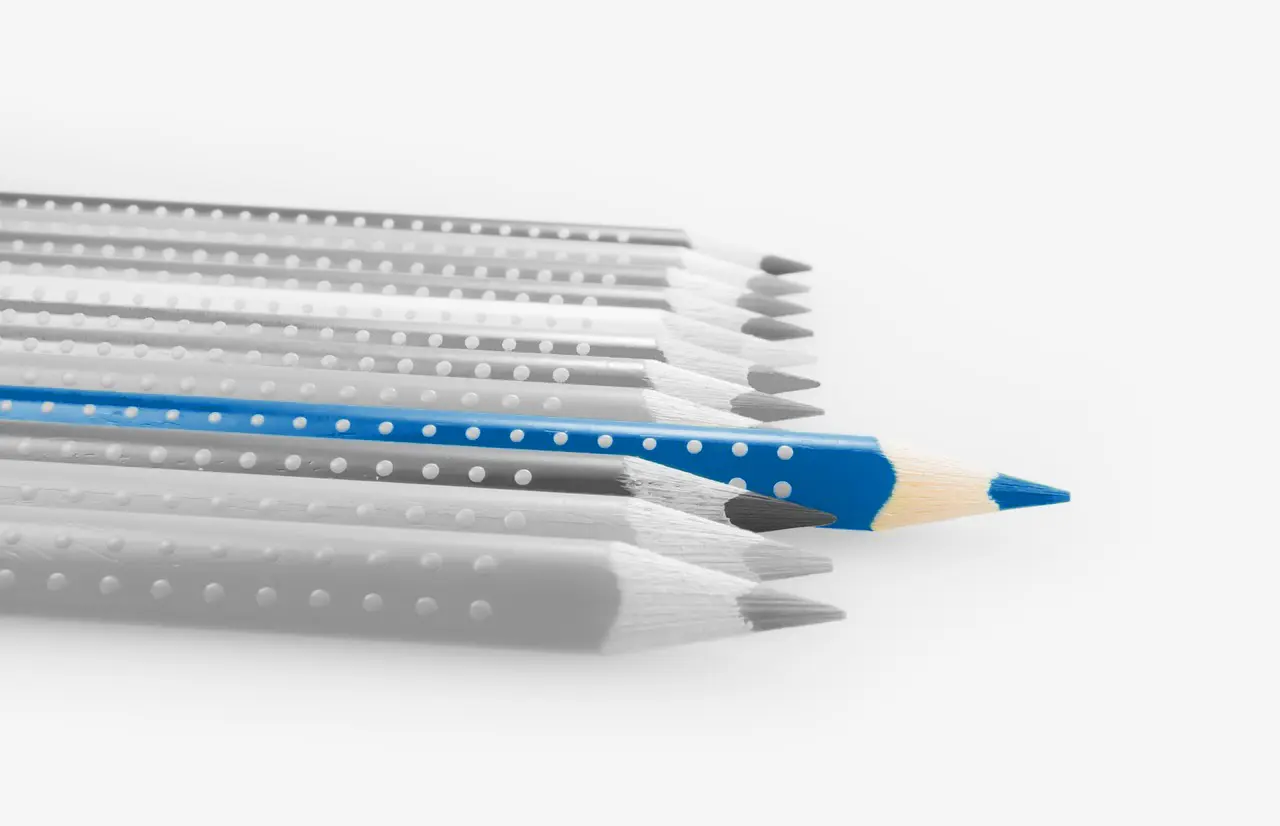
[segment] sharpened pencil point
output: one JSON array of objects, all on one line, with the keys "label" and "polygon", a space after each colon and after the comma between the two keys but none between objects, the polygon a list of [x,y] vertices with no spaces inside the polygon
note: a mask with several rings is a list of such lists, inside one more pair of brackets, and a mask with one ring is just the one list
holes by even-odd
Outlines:
[{"label": "sharpened pencil point", "polygon": [[760,269],[769,274],[776,276],[809,271],[813,268],[808,265],[788,258],[772,255],[765,255],[760,259]]},{"label": "sharpened pencil point", "polygon": [[745,283],[746,288],[752,291],[773,296],[780,296],[810,292],[811,288],[808,284],[790,279],[784,279],[769,275],[751,276]]},{"label": "sharpened pencil point", "polygon": [[1001,474],[991,481],[988,496],[996,503],[1000,510],[1005,510],[1063,503],[1070,500],[1070,493],[1064,490]]},{"label": "sharpened pencil point", "polygon": [[747,491],[743,492],[724,503],[723,507],[726,518],[737,527],[757,533],[793,528],[827,525],[834,521],[834,515],[791,502]]},{"label": "sharpened pencil point", "polygon": [[754,631],[762,631],[842,620],[846,613],[837,607],[776,591],[766,587],[757,587],[737,599],[739,611]]},{"label": "sharpened pencil point", "polygon": [[822,409],[802,402],[761,392],[750,392],[741,394],[731,399],[731,412],[763,422],[771,422],[820,415],[824,413]]},{"label": "sharpened pencil point", "polygon": [[757,316],[742,324],[741,332],[769,341],[779,341],[813,336],[813,330],[765,316]]},{"label": "sharpened pencil point", "polygon": [[810,312],[809,308],[797,303],[757,293],[745,293],[738,298],[737,303],[738,307],[770,317],[775,317],[800,314]]},{"label": "sharpened pencil point", "polygon": [[796,375],[763,367],[752,367],[747,373],[747,383],[754,389],[765,393],[774,394],[815,388],[820,386],[820,382],[809,378]]}]

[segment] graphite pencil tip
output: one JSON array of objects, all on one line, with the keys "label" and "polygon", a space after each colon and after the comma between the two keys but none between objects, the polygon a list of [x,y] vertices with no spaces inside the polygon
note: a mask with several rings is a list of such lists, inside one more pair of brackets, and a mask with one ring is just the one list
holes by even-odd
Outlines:
[{"label": "graphite pencil tip", "polygon": [[763,422],[769,422],[820,415],[824,413],[822,408],[763,392],[753,391],[740,394],[732,399],[730,404],[731,412]]},{"label": "graphite pencil tip", "polygon": [[769,275],[757,275],[746,279],[744,286],[753,292],[774,296],[788,295],[808,292],[812,289],[808,284],[792,279],[784,279]]},{"label": "graphite pencil tip", "polygon": [[792,502],[747,491],[743,492],[724,502],[723,510],[730,523],[742,529],[758,533],[800,527],[809,527],[831,524],[836,518],[831,514]]},{"label": "graphite pencil tip", "polygon": [[1007,510],[1019,508],[1070,502],[1070,493],[1063,490],[999,473],[990,483],[988,494],[1001,510]]},{"label": "graphite pencil tip", "polygon": [[771,275],[777,276],[810,271],[812,267],[804,263],[783,257],[772,255],[765,255],[760,258],[760,269]]},{"label": "graphite pencil tip", "polygon": [[753,389],[766,393],[774,394],[815,388],[820,386],[820,382],[812,379],[760,366],[752,366],[747,373],[747,382]]},{"label": "graphite pencil tip", "polygon": [[787,322],[765,316],[756,316],[743,323],[741,327],[741,332],[769,341],[781,341],[813,336],[812,330]]},{"label": "graphite pencil tip", "polygon": [[810,308],[797,303],[758,293],[751,292],[741,295],[736,302],[738,307],[770,317],[793,315],[809,312]]},{"label": "graphite pencil tip", "polygon": [[846,613],[837,607],[776,591],[770,588],[758,586],[737,598],[739,612],[750,625],[753,631],[763,631],[842,620]]}]

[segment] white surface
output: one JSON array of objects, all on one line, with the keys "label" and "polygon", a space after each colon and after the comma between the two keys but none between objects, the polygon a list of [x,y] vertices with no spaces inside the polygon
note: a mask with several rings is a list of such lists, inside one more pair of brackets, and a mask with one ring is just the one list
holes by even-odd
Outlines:
[{"label": "white surface", "polygon": [[1276,21],[1272,4],[1067,3],[725,5],[504,4],[494,9],[366,4],[284,11],[262,2],[126,10],[127,3],[5,8],[7,82],[0,89],[0,187],[683,225],[813,261],[823,390],[802,396],[833,411],[821,427],[873,433],[1073,490],[1075,503],[872,536],[826,532],[802,538],[839,556],[837,573],[793,586],[850,610],[844,624],[605,659],[3,619],[0,623],[0,766],[6,822],[654,822],[994,823],[1276,822],[1277,576],[1271,456],[1275,410],[1272,330],[1277,216]]}]

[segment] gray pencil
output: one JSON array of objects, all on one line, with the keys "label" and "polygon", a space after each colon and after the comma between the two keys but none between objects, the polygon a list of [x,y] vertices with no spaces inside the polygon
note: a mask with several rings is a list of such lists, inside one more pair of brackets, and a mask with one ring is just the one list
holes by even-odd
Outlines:
[{"label": "gray pencil", "polygon": [[91,351],[98,354],[127,353],[151,362],[179,351],[186,362],[215,362],[227,369],[277,367],[380,374],[386,387],[395,385],[385,376],[446,376],[496,382],[518,392],[513,383],[630,388],[632,393],[648,390],[720,411],[768,422],[820,414],[819,408],[655,361],[622,360],[575,356],[537,355],[363,342],[305,335],[295,327],[289,335],[275,329],[249,333],[246,325],[132,318],[122,318],[89,304],[80,312],[53,313],[8,307],[0,319],[0,329],[12,347],[29,352],[69,353]]},{"label": "gray pencil", "polygon": [[233,226],[263,233],[308,236],[336,236],[353,241],[358,239],[384,243],[427,242],[434,246],[471,255],[491,253],[499,257],[624,266],[678,266],[731,281],[760,274],[781,275],[809,270],[808,266],[777,256],[760,254],[703,238],[696,241],[685,233],[677,244],[658,242],[651,236],[642,243],[626,229],[561,225],[345,211],[288,208],[17,193],[0,193],[0,205],[84,222],[133,220],[168,228],[194,227],[217,231]]},{"label": "gray pencil", "polygon": [[[507,317],[435,312],[422,314],[412,307],[395,312],[365,313],[358,317],[322,311],[320,307],[305,302],[298,312],[286,312],[281,304],[250,288],[226,288],[232,295],[202,295],[197,302],[178,289],[141,291],[128,281],[93,282],[82,279],[48,278],[44,273],[15,272],[0,261],[0,320],[15,317],[18,312],[61,314],[76,319],[79,314],[99,313],[110,317],[198,322],[213,325],[215,331],[260,333],[276,331],[323,340],[377,341],[415,346],[484,351],[653,359],[769,393],[808,388],[816,383],[747,358],[709,349],[687,339],[677,317],[667,318],[668,325],[652,333],[624,333],[597,325],[567,328],[517,323]],[[812,360],[802,354],[775,347],[765,355],[778,361],[782,355],[790,356],[788,363],[797,364]],[[693,336],[704,331],[695,324]]]},{"label": "gray pencil", "polygon": [[0,613],[402,638],[421,641],[611,652],[722,637],[840,619],[844,615],[836,608],[774,591],[748,581],[616,542],[418,531],[329,524],[321,525],[67,509],[56,510],[0,506],[0,531],[5,555],[0,560]]},{"label": "gray pencil", "polygon": [[829,571],[832,566],[828,558],[798,550],[754,533],[630,497],[350,480],[256,476],[251,474],[197,473],[154,467],[141,468],[80,463],[0,460],[0,505],[116,511],[126,505],[130,513],[233,518],[446,531],[620,541],[667,556],[752,580],[773,580]]},{"label": "gray pencil", "polygon": [[[245,280],[264,279],[270,284],[327,282],[338,290],[394,292],[405,294],[445,294],[454,289],[479,297],[491,291],[500,299],[522,294],[529,300],[556,303],[597,303],[603,306],[643,306],[697,313],[705,320],[735,329],[754,315],[780,316],[808,312],[804,305],[680,271],[648,274],[646,284],[636,275],[622,282],[615,272],[592,273],[560,267],[524,268],[505,266],[501,259],[480,259],[458,256],[434,256],[415,253],[352,251],[283,244],[282,239],[197,240],[191,231],[157,238],[147,227],[82,227],[21,221],[11,230],[12,220],[0,222],[0,247],[9,261],[87,267],[128,267],[144,271],[217,273]],[[762,276],[770,284],[791,284],[786,280]]]},{"label": "gray pencil", "polygon": [[[620,456],[444,446],[305,437],[288,437],[176,429],[160,431],[107,424],[97,410],[84,410],[85,425],[6,420],[0,433],[0,456],[20,460],[250,474],[293,478],[346,479],[507,490],[531,490],[634,498],[754,532],[830,524],[832,515],[785,500],[764,496],[641,459]],[[422,432],[429,439],[435,430],[428,424]],[[0,414],[6,412],[7,402],[0,400]]]}]

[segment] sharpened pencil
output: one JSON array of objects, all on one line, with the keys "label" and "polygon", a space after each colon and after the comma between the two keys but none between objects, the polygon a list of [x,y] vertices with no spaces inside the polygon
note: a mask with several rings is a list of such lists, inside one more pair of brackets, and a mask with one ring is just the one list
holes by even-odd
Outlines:
[{"label": "sharpened pencil", "polygon": [[51,462],[0,460],[0,506],[116,511],[126,506],[130,514],[233,518],[423,530],[620,541],[690,563],[753,580],[773,580],[829,571],[832,565],[827,558],[797,550],[757,534],[633,498],[593,495],[307,478],[281,478],[241,474]]},{"label": "sharpened pencil", "polygon": [[464,234],[468,236],[495,236],[500,238],[553,239],[558,243],[575,242],[584,248],[619,245],[640,255],[660,258],[662,251],[687,249],[776,275],[808,271],[808,265],[787,258],[688,234],[682,230],[552,222],[406,214],[383,212],[361,212],[281,207],[89,197],[0,192],[0,202],[26,208],[37,205],[52,212],[61,208],[73,213],[91,211],[136,214],[147,212],[156,217],[183,216],[189,220],[206,218],[221,220],[235,215],[234,219],[250,223],[307,225],[313,222],[356,229],[374,226],[384,229]]},{"label": "sharpened pencil", "polygon": [[424,641],[610,652],[715,638],[843,618],[838,609],[781,593],[749,581],[616,542],[193,517],[101,511],[0,507],[4,555],[0,562],[0,613],[402,638]]},{"label": "sharpened pencil", "polygon": [[[389,445],[345,438],[350,430],[339,431],[334,420],[327,421],[327,437],[321,437],[304,416],[296,416],[281,428],[274,419],[249,414],[242,431],[225,428],[230,419],[216,399],[170,399],[174,404],[161,410],[150,405],[161,397],[90,393],[61,394],[62,405],[46,401],[33,406],[22,400],[23,389],[45,397],[48,389],[0,387],[0,457],[22,460],[251,474],[275,477],[337,479],[506,490],[630,497],[750,531],[763,532],[830,523],[832,516],[798,504],[763,496],[634,457],[519,451],[524,431],[508,431],[501,444],[474,447],[430,444],[438,431],[434,424],[418,424],[421,443]],[[389,436],[396,427],[384,419],[375,426],[378,433]],[[135,402],[125,407],[114,406],[118,401]]]},{"label": "sharpened pencil", "polygon": [[250,313],[269,318],[288,318],[293,323],[313,316],[369,320],[385,319],[418,322],[462,323],[503,330],[513,328],[542,332],[590,332],[601,328],[614,335],[647,336],[671,335],[698,346],[778,368],[812,361],[812,355],[755,335],[788,323],[761,316],[751,323],[754,333],[736,332],[660,310],[558,305],[532,305],[516,302],[476,301],[228,286],[212,283],[189,284],[121,281],[96,276],[95,271],[74,270],[76,277],[60,270],[37,273],[0,272],[0,298],[15,300],[44,300],[36,296],[77,303]]},{"label": "sharpened pencil", "polygon": [[[595,363],[641,360],[657,362],[770,394],[817,387],[816,381],[684,342],[672,334],[653,337],[616,335],[592,329],[573,332],[547,329],[529,331],[518,327],[496,328],[483,324],[432,322],[413,317],[351,319],[337,316],[271,316],[245,310],[181,309],[128,302],[121,291],[116,301],[83,303],[79,292],[49,289],[45,280],[15,286],[0,282],[0,325],[21,325],[33,319],[41,325],[77,326],[95,324],[128,331],[149,330],[165,323],[178,329],[201,329],[233,339],[248,336],[266,342],[288,343],[293,341],[359,345],[368,344],[473,352],[478,356],[503,353],[515,356],[584,357]],[[90,298],[101,299],[101,292]]]},{"label": "sharpened pencil", "polygon": [[[728,303],[696,291],[677,288],[646,289],[530,283],[520,284],[504,280],[478,279],[453,272],[439,275],[308,267],[252,263],[247,265],[200,264],[162,257],[161,251],[121,259],[113,256],[50,252],[27,246],[26,238],[16,241],[20,251],[0,249],[0,261],[27,273],[44,274],[51,268],[60,274],[117,279],[145,280],[166,283],[202,280],[206,274],[224,286],[238,284],[279,289],[297,289],[475,300],[561,304],[667,310],[729,330],[743,331],[761,323],[758,319],[807,312],[803,306],[777,298],[750,293],[732,297]],[[133,252],[148,252],[148,248],[135,245]],[[0,232],[0,245],[7,233]]]},{"label": "sharpened pencil", "polygon": [[[834,528],[880,530],[956,517],[1069,501],[1068,492],[999,473],[972,470],[867,437],[770,430],[705,427],[340,406],[82,392],[40,387],[0,387],[8,408],[3,419],[8,431],[20,420],[83,420],[78,407],[93,403],[96,417],[130,430],[162,428],[168,431],[211,428],[199,415],[168,422],[164,413],[177,406],[220,412],[214,429],[224,432],[296,433],[329,436],[338,420],[349,423],[339,439],[378,445],[387,453],[424,440],[422,428],[430,428],[430,441],[438,444],[509,447],[511,434],[518,431],[520,452],[550,456],[559,451],[639,457],[709,479],[794,501],[835,516]],[[301,416],[307,425],[299,429],[289,424]],[[133,417],[125,416],[126,406],[135,408]]]},{"label": "sharpened pencil", "polygon": [[404,279],[408,275],[474,279],[516,287],[534,284],[581,290],[650,291],[670,288],[696,292],[705,298],[775,316],[806,311],[805,307],[780,300],[780,296],[808,291],[804,284],[761,274],[733,282],[672,267],[662,269],[540,262],[530,266],[522,260],[457,254],[434,254],[403,243],[390,250],[371,244],[350,245],[333,239],[196,230],[171,228],[163,230],[144,224],[91,224],[29,220],[24,212],[0,209],[0,248],[16,254],[79,258],[82,266],[109,266],[126,261],[130,267],[209,270],[252,278],[268,266],[321,271],[331,277],[388,274]]},{"label": "sharpened pencil", "polygon": [[[253,395],[254,382],[273,381],[273,389],[315,384],[305,399],[319,401],[333,381],[339,381],[337,401],[374,401],[446,409],[526,409],[536,412],[554,397],[565,415],[586,415],[572,410],[577,404],[593,405],[592,394],[583,395],[582,387],[628,388],[624,393],[611,392],[601,401],[599,416],[629,418],[609,411],[631,394],[631,407],[645,415],[680,414],[695,422],[702,414],[695,406],[665,404],[664,396],[755,420],[770,422],[822,413],[819,408],[657,362],[622,362],[588,357],[540,356],[325,340],[300,339],[299,333],[275,335],[182,320],[122,319],[89,304],[75,315],[10,310],[0,317],[0,354],[13,353],[13,370],[35,365],[39,356],[58,356],[63,367],[76,355],[84,362],[74,378],[82,386],[111,373],[115,389],[126,389],[129,374],[136,381],[151,375],[151,389],[162,389],[162,383],[149,366],[158,361],[182,378],[200,381],[198,375],[173,366],[172,360],[207,366],[218,386],[231,377],[238,395]],[[544,385],[540,393],[526,394],[518,383]],[[404,384],[405,376],[427,376],[431,383]],[[123,372],[102,358],[131,361]],[[341,383],[342,374],[357,374],[357,384]],[[290,374],[263,372],[265,368],[291,368]],[[429,405],[418,405],[427,389],[433,391]],[[377,396],[361,400],[358,394],[363,389]],[[566,395],[558,389],[561,384],[575,388]],[[660,394],[647,400],[646,389]]]}]

